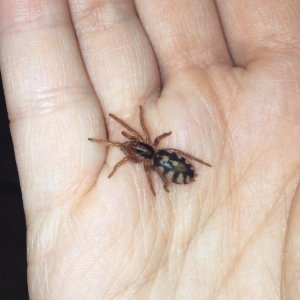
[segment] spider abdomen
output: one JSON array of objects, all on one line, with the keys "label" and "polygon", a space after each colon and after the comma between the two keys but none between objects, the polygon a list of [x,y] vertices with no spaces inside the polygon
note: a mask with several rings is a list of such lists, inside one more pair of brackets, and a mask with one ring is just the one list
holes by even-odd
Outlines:
[{"label": "spider abdomen", "polygon": [[163,150],[164,149],[157,151],[154,157],[154,165],[161,174],[169,181],[178,184],[186,184],[190,183],[193,179],[195,175],[194,169],[190,163],[182,156],[178,156],[175,152],[171,151]]}]

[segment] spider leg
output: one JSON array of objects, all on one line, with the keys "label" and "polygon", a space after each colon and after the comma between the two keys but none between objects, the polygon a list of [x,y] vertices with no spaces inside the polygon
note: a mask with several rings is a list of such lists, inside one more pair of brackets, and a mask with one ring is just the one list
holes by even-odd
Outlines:
[{"label": "spider leg", "polygon": [[145,139],[146,143],[150,143],[150,138],[149,133],[146,127],[144,119],[144,115],[143,110],[141,104],[140,107],[140,123],[145,136]]},{"label": "spider leg", "polygon": [[136,137],[133,136],[124,131],[122,131],[121,134],[131,141],[136,141],[137,140]]},{"label": "spider leg", "polygon": [[112,177],[114,173],[115,173],[117,169],[130,159],[130,158],[126,156],[127,157],[125,157],[120,161],[116,164],[111,172],[108,176],[108,178]]},{"label": "spider leg", "polygon": [[150,167],[145,161],[144,163],[144,167],[147,177],[149,184],[151,190],[153,195],[156,196],[156,194],[154,188],[153,183],[150,172]]},{"label": "spider leg", "polygon": [[164,187],[165,191],[169,193],[168,185],[169,183],[166,178],[165,178],[161,172],[156,169],[155,170],[159,175],[164,184]]},{"label": "spider leg", "polygon": [[209,167],[212,167],[212,165],[200,159],[195,157],[196,156],[192,156],[192,155],[180,150],[172,148],[164,148],[164,150],[170,150],[182,155],[183,156],[184,156],[192,160],[194,160]]},{"label": "spider leg", "polygon": [[103,143],[109,146],[114,146],[122,148],[120,147],[122,147],[122,143],[117,142],[113,142],[105,140],[90,138],[88,138],[89,141],[99,143]]},{"label": "spider leg", "polygon": [[155,138],[153,145],[154,147],[158,145],[161,139],[162,139],[172,134],[172,132],[168,132],[164,133]]},{"label": "spider leg", "polygon": [[143,141],[144,141],[143,137],[135,130],[127,124],[122,120],[113,114],[109,114],[110,118],[111,117],[120,124],[133,134],[138,140]]}]

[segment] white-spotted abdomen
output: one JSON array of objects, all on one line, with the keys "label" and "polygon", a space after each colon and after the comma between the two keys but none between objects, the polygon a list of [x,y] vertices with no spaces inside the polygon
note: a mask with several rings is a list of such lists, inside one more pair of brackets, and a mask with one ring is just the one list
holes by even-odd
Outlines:
[{"label": "white-spotted abdomen", "polygon": [[194,169],[190,163],[182,156],[178,156],[175,152],[171,151],[164,150],[160,150],[155,153],[154,159],[154,165],[159,172],[169,181],[178,184],[186,184],[190,183],[193,179],[195,175]]}]

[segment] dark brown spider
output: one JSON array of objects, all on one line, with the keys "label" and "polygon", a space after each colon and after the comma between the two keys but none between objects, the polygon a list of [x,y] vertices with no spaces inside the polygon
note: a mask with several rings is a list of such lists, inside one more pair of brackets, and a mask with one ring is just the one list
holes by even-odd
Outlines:
[{"label": "dark brown spider", "polygon": [[135,130],[128,125],[123,120],[112,114],[108,115],[128,130],[131,134],[124,131],[120,132],[129,140],[123,143],[91,138],[89,138],[90,141],[99,143],[103,143],[109,146],[115,146],[120,148],[126,156],[115,165],[108,177],[109,178],[114,174],[117,169],[127,161],[131,161],[135,163],[143,163],[152,193],[155,195],[155,192],[150,174],[150,170],[154,170],[158,173],[164,184],[164,189],[169,192],[168,187],[169,181],[178,184],[187,184],[194,180],[195,174],[193,167],[186,158],[197,161],[211,168],[211,165],[191,155],[180,150],[171,148],[157,149],[159,142],[164,138],[170,135],[173,132],[167,132],[162,134],[155,138],[154,142],[152,143],[147,129],[145,125],[142,106],[140,106],[140,123],[144,134],[144,138]]}]

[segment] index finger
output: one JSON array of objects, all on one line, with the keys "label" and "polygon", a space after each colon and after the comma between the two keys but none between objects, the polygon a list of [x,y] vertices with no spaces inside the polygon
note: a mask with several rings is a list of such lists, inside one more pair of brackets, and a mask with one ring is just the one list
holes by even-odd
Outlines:
[{"label": "index finger", "polygon": [[59,0],[47,1],[16,1],[0,1],[0,62],[15,151],[23,195],[25,209],[42,208],[54,205],[62,199],[69,198],[70,193],[79,195],[88,190],[98,175],[99,165],[103,162],[104,156],[88,142],[87,138],[91,136],[105,137],[103,120],[99,103],[94,93],[83,65],[70,18],[68,12],[67,2]]}]

